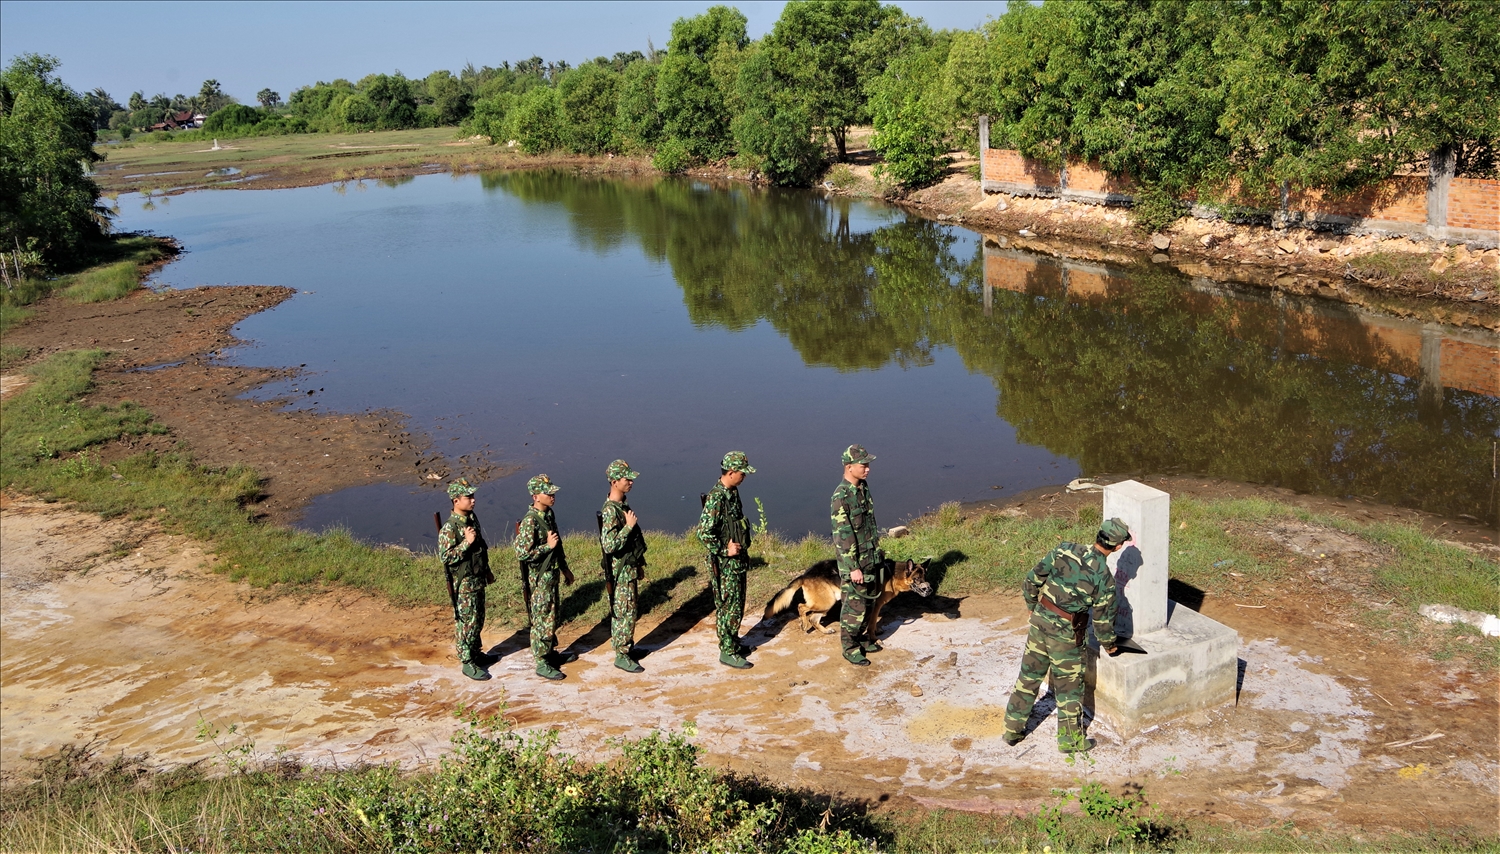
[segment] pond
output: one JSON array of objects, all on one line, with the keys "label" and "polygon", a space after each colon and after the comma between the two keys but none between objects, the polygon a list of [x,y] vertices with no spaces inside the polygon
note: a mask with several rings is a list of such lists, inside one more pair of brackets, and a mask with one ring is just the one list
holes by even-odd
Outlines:
[{"label": "pond", "polygon": [[[319,388],[318,409],[398,409],[448,457],[506,463],[519,473],[485,484],[478,508],[491,525],[517,519],[526,506],[525,478],[544,471],[562,486],[557,514],[564,529],[589,529],[607,490],[603,469],[619,456],[643,473],[631,500],[647,527],[685,531],[727,450],[745,450],[758,470],[741,489],[753,522],[758,496],[773,530],[828,534],[827,500],[840,476],[842,448],[860,442],[878,456],[870,480],[881,524],[889,525],[947,502],[997,498],[1099,472],[1190,472],[1496,520],[1492,456],[1500,422],[1500,345],[1491,333],[1388,317],[1334,303],[1189,279],[1161,267],[1107,268],[1029,255],[959,227],[920,219],[885,205],[803,192],[713,186],[684,179],[620,181],[554,172],[506,172],[268,191],[202,192],[152,200],[124,196],[119,228],[173,235],[188,251],[156,278],[173,288],[225,283],[287,285],[302,293],[235,328],[249,344],[223,356],[238,364],[305,366]],[[432,545],[431,513],[447,504],[437,485],[412,482],[354,488],[316,499],[301,522],[313,530],[339,524],[372,541]],[[289,396],[305,379],[267,385],[259,396]]]}]

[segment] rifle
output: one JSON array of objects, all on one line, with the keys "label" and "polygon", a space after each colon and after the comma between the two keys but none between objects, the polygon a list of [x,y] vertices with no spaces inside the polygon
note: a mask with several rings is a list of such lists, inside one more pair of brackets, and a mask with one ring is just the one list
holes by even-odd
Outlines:
[{"label": "rifle", "polygon": [[[447,588],[454,613],[455,621],[459,620],[457,602],[456,591],[452,575],[445,563],[443,566]],[[440,536],[442,527],[442,522],[440,512],[434,512],[434,522]]]},{"label": "rifle", "polygon": [[610,616],[612,620],[615,616],[614,609],[614,602],[616,583],[612,573],[609,558],[603,547],[602,534],[603,523],[602,516],[602,511],[596,511],[596,522],[600,537],[601,557],[600,565],[604,576]]},{"label": "rifle", "polygon": [[[529,569],[525,561],[519,561],[520,567],[520,573],[524,603],[529,624],[531,612],[532,591],[529,573]],[[517,520],[515,524],[515,536],[519,536],[519,530],[521,521]]]}]

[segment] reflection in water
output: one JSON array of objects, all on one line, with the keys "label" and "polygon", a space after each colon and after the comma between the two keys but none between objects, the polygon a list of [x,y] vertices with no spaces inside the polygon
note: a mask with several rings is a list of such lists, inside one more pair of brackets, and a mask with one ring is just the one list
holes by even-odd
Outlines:
[{"label": "reflection in water", "polygon": [[[929,365],[935,348],[951,347],[970,371],[990,376],[999,395],[996,413],[1015,427],[1018,439],[1079,461],[1086,472],[1192,472],[1333,495],[1358,495],[1444,514],[1498,519],[1490,456],[1500,427],[1500,345],[1493,334],[1389,318],[1340,305],[1189,280],[1151,265],[1124,271],[1052,261],[990,245],[958,258],[952,228],[899,217],[852,227],[853,205],[811,194],[713,188],[687,181],[609,182],[540,171],[484,176],[484,187],[567,211],[575,239],[584,249],[604,254],[633,239],[649,257],[669,263],[693,324],[739,330],[766,320],[787,339],[806,363],[849,371]],[[891,400],[891,416],[922,418]]]}]

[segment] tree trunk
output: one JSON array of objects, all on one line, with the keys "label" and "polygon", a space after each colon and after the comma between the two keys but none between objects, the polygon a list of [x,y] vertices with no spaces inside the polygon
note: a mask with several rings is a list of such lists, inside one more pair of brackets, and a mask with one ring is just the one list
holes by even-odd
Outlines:
[{"label": "tree trunk", "polygon": [[842,126],[834,128],[831,128],[830,131],[835,141],[837,153],[836,161],[842,163],[847,161],[847,149],[846,145],[847,137],[847,127]]}]

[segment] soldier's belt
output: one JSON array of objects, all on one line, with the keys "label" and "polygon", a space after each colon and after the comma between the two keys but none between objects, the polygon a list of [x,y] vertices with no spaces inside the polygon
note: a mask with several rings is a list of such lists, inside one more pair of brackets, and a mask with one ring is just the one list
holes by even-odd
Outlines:
[{"label": "soldier's belt", "polygon": [[1071,622],[1076,619],[1077,615],[1071,612],[1065,611],[1049,599],[1044,596],[1039,596],[1038,600],[1041,605],[1055,614]]}]

